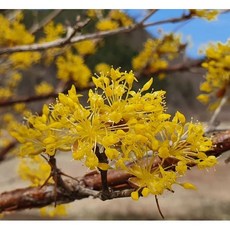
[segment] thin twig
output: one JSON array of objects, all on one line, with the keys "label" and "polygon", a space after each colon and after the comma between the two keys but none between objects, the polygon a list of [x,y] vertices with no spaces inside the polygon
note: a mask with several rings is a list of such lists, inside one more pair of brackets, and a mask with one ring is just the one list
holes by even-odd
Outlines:
[{"label": "thin twig", "polygon": [[6,18],[10,21],[14,20],[15,18],[22,10],[12,10],[14,11],[10,11],[6,16]]},{"label": "thin twig", "polygon": [[224,105],[225,105],[229,98],[229,90],[227,90],[226,89],[225,94],[222,98],[219,105],[214,112],[209,122],[208,121],[208,126],[206,132],[208,132],[214,129],[216,126],[215,124],[217,116],[218,116],[222,109]]},{"label": "thin twig", "polygon": [[190,61],[177,64],[171,65],[164,69],[158,70],[155,72],[154,73],[154,74],[165,73],[177,72],[191,70],[189,69],[194,68],[201,67],[201,64],[204,62],[205,58],[203,58],[196,60],[192,60]]},{"label": "thin twig", "polygon": [[38,23],[33,24],[31,28],[29,30],[30,33],[33,34],[34,34],[40,30],[56,17],[64,10],[58,9],[56,10],[54,10],[44,18]]},{"label": "thin twig", "polygon": [[138,23],[139,25],[143,25],[145,21],[149,19],[152,15],[158,11],[157,9],[152,9],[154,10],[150,10],[150,12],[139,22]]},{"label": "thin twig", "polygon": [[90,21],[90,19],[88,18],[85,20],[81,22],[80,19],[80,17],[77,17],[77,19],[76,23],[73,27],[69,27],[69,31],[68,29],[67,32],[66,39],[62,42],[61,46],[65,46],[67,44],[71,43],[71,39],[75,36],[77,32],[80,32],[82,28],[86,26]]},{"label": "thin twig", "polygon": [[173,18],[162,20],[156,22],[152,22],[143,24],[144,27],[154,26],[163,24],[172,23],[176,23],[184,21],[189,19],[192,18],[192,14],[188,13],[190,14],[183,15],[180,17]]},{"label": "thin twig", "polygon": [[163,220],[164,218],[165,220],[165,218],[160,208],[160,205],[159,204],[157,195],[155,195],[155,199],[157,206],[159,212]]},{"label": "thin twig", "polygon": [[13,141],[11,142],[4,148],[0,150],[0,161],[4,160],[5,157],[7,153],[13,149],[14,148],[15,148],[18,143],[17,141]]}]

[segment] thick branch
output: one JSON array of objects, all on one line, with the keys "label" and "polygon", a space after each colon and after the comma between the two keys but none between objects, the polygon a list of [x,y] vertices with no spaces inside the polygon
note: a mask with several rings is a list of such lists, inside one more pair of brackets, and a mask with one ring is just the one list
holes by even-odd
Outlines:
[{"label": "thick branch", "polygon": [[0,107],[4,107],[13,105],[17,103],[27,103],[32,102],[39,101],[51,98],[54,98],[58,96],[58,93],[54,93],[56,92],[45,95],[38,95],[26,97],[14,99],[14,100],[5,101],[1,101],[0,103]]},{"label": "thick branch", "polygon": [[90,189],[85,188],[74,181],[71,181],[71,192],[67,192],[61,188],[57,188],[55,192],[55,186],[50,184],[42,187],[29,187],[8,192],[2,193],[0,197],[0,213],[2,212],[18,210],[30,208],[37,208],[46,206],[55,202],[56,200],[57,204],[72,202],[77,199],[82,199],[91,196],[97,197],[98,191],[88,190]]},{"label": "thick branch", "polygon": [[[86,198],[91,196],[102,199],[100,191],[101,189],[101,177],[97,170],[87,174],[81,178],[76,179],[72,178],[62,181],[65,183],[65,187],[55,187],[55,185],[47,184],[42,187],[29,187],[21,189],[18,189],[0,194],[0,213],[9,211],[13,211],[30,208],[34,208],[43,207],[51,204],[55,202],[58,204],[73,202],[75,200]],[[132,175],[126,172],[119,170],[108,170],[108,184],[112,189],[110,199],[125,197],[129,197],[133,189],[131,185],[128,180]],[[223,131],[217,131],[211,134],[213,141],[213,150],[207,152],[207,155],[212,155],[219,156],[224,152],[230,150],[230,130]],[[159,162],[156,160],[153,165],[153,168],[157,166]],[[172,160],[171,162],[170,159],[164,163],[167,164],[172,164]]]},{"label": "thick branch", "polygon": [[[182,71],[186,71],[191,69],[192,68],[200,67],[204,59],[201,59],[197,60],[191,61],[184,63],[182,63],[171,65],[164,69],[154,72],[154,74],[165,73],[169,73]],[[58,93],[54,93],[56,92],[45,95],[24,97],[23,98],[19,98],[7,101],[0,101],[0,107],[4,107],[13,105],[17,103],[26,103],[31,102],[44,100],[45,99],[54,98],[58,96]],[[93,86],[92,81],[87,88],[91,88]],[[148,69],[144,71],[144,74],[148,73]],[[138,76],[141,74],[139,73],[134,73]]]},{"label": "thick branch", "polygon": [[[28,45],[24,45],[12,47],[9,47],[0,49],[0,55],[3,54],[10,54],[16,52],[20,52],[31,51],[29,52],[36,51],[40,51],[52,48],[60,47],[64,44],[66,43],[66,38],[61,38],[54,41],[42,43],[36,43]],[[72,38],[71,39],[68,44],[70,44],[78,42],[89,39],[94,39],[101,38],[114,35],[117,34],[127,32],[129,32],[135,28],[135,26],[128,26],[126,27],[121,27],[121,28],[109,31],[98,32],[90,34],[76,36]]]},{"label": "thick branch", "polygon": [[[89,197],[100,198],[100,192],[96,190],[88,189],[84,183],[71,179],[64,181],[66,186],[68,186],[68,190],[61,188],[62,187],[55,188],[55,185],[49,184],[45,185],[42,187],[29,187],[21,189],[17,189],[12,191],[2,193],[0,196],[0,213],[12,211],[16,211],[24,209],[45,207],[46,206],[54,203],[59,204],[67,203]],[[129,197],[133,189],[128,189],[130,190],[115,191],[111,193],[110,199],[125,197]]]}]

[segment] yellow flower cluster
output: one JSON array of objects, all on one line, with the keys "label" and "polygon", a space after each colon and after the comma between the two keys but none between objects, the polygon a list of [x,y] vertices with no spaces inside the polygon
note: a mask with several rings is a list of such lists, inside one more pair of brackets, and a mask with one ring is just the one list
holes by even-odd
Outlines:
[{"label": "yellow flower cluster", "polygon": [[74,44],[74,46],[76,49],[79,55],[83,56],[93,54],[96,52],[96,43],[94,41],[90,40],[84,40],[86,41],[82,41]]},{"label": "yellow flower cluster", "polygon": [[0,87],[0,97],[1,99],[0,100],[5,100],[10,98],[10,96],[11,98],[13,94],[10,88],[2,87]]},{"label": "yellow flower cluster", "polygon": [[[23,18],[24,17],[22,11],[15,16],[15,17],[10,20],[6,17],[0,13],[0,48],[1,46],[5,47],[9,47],[19,45],[30,44],[34,42],[35,41],[35,37],[26,29],[25,25],[21,22]],[[4,74],[5,73],[9,72],[9,69],[19,70],[23,69],[23,70],[29,67],[33,64],[38,62],[41,58],[41,54],[38,52],[22,52],[18,53],[14,53],[8,56],[6,62],[1,63],[1,68],[0,72]]]},{"label": "yellow flower cluster", "polygon": [[99,73],[104,72],[105,74],[109,72],[110,70],[110,66],[108,64],[104,63],[100,63],[96,65],[95,68],[96,73],[101,74]]},{"label": "yellow flower cluster", "polygon": [[96,24],[96,28],[99,30],[103,31],[108,30],[112,30],[117,28],[121,26],[128,26],[132,24],[133,23],[132,19],[128,17],[125,13],[120,10],[111,10],[107,16],[106,18],[100,19],[100,21]]},{"label": "yellow flower cluster", "polygon": [[9,77],[7,84],[10,88],[14,88],[17,87],[22,78],[22,74],[16,71],[13,71]]},{"label": "yellow flower cluster", "polygon": [[[165,111],[164,91],[149,91],[153,82],[152,78],[137,92],[133,91],[133,84],[136,79],[132,71],[128,72],[122,72],[118,69],[111,68],[108,74],[102,73],[96,77],[92,78],[96,88],[88,91],[88,106],[84,107],[80,102],[74,86],[68,91],[68,95],[60,93],[56,103],[49,106],[44,105],[42,116],[31,115],[27,117],[27,123],[23,125],[13,124],[11,134],[22,143],[21,155],[32,156],[42,153],[53,155],[59,150],[72,150],[73,159],[83,161],[86,166],[91,169],[98,167],[104,170],[111,169],[123,169],[134,176],[130,181],[137,190],[131,194],[133,199],[138,199],[139,194],[145,196],[149,194],[160,195],[166,190],[172,190],[172,184],[178,184],[185,188],[195,188],[191,183],[179,183],[178,179],[182,177],[191,166],[196,165],[201,169],[211,167],[216,164],[216,158],[205,154],[212,146],[211,140],[204,136],[204,131],[202,125],[186,121],[185,116],[178,111],[172,119]],[[98,154],[105,154],[108,159],[108,164],[99,162]],[[174,163],[168,164],[169,160]]]},{"label": "yellow flower cluster", "polygon": [[24,24],[20,22],[23,18],[23,14],[21,12],[12,20],[10,20],[4,16],[5,15],[0,14],[0,46],[11,46],[27,44],[33,43],[35,38],[34,37],[34,36],[27,31]]},{"label": "yellow flower cluster", "polygon": [[16,122],[12,122],[10,126],[10,130],[11,135],[15,137],[20,142],[23,144],[20,150],[20,155],[25,156],[29,155],[30,156],[36,155],[45,152],[49,155],[54,155],[57,149],[65,151],[66,150],[70,150],[72,144],[74,140],[74,138],[66,134],[65,129],[59,129],[63,125],[59,122],[57,122],[50,116],[50,112],[48,107],[44,104],[42,116],[38,116],[30,114],[27,114],[27,125],[20,124]]},{"label": "yellow flower cluster", "polygon": [[22,70],[26,69],[31,66],[31,65],[39,62],[41,58],[41,54],[38,52],[22,52],[20,53],[14,53],[9,56],[9,60],[10,60],[15,69],[22,69]]},{"label": "yellow flower cluster", "polygon": [[89,9],[86,11],[86,15],[91,18],[95,18],[99,16],[102,16],[102,10],[96,9]]},{"label": "yellow flower cluster", "polygon": [[203,94],[200,94],[197,98],[199,101],[205,104],[209,104],[209,109],[212,110],[216,108],[219,104],[222,98],[226,93],[229,89],[230,81],[230,73],[229,69],[230,61],[230,40],[225,43],[226,44],[221,43],[213,44],[215,43],[210,44],[207,48],[205,52],[207,60],[201,64],[203,68],[207,69],[207,73],[205,77],[205,81],[200,85],[200,90],[203,91]]},{"label": "yellow flower cluster", "polygon": [[192,16],[195,16],[203,18],[209,21],[217,19],[218,16],[220,12],[219,10],[204,10],[190,9],[190,14],[192,14]]},{"label": "yellow flower cluster", "polygon": [[64,56],[60,56],[58,57],[56,62],[57,68],[57,74],[58,78],[62,80],[68,82],[66,81],[72,80],[76,82],[77,87],[82,88],[87,87],[88,85],[89,80],[91,76],[91,72],[90,70],[84,62],[84,60],[81,56],[77,55],[74,55],[71,51],[67,51]]},{"label": "yellow flower cluster", "polygon": [[149,73],[153,73],[167,68],[168,64],[168,61],[173,59],[177,57],[180,50],[182,46],[180,36],[179,36],[175,34],[167,34],[162,37],[163,38],[155,39],[148,39],[144,45],[143,49],[137,56],[133,58],[132,62],[133,70],[142,72],[141,71],[145,70]]},{"label": "yellow flower cluster", "polygon": [[26,110],[26,104],[24,103],[16,103],[13,107],[14,110],[18,113],[24,113],[22,112]]},{"label": "yellow flower cluster", "polygon": [[35,91],[36,95],[46,95],[52,93],[54,90],[53,86],[47,82],[44,81],[39,84],[35,86]]},{"label": "yellow flower cluster", "polygon": [[121,26],[128,26],[132,24],[133,22],[133,20],[129,17],[124,12],[120,10],[111,10],[109,14],[109,17],[113,20],[114,20],[118,21]]},{"label": "yellow flower cluster", "polygon": [[[54,21],[51,21],[44,27],[43,32],[45,36],[41,38],[39,42],[41,43],[53,41],[60,38],[64,35],[65,31],[65,30],[64,26],[60,23],[55,24]],[[59,54],[61,50],[61,48],[53,48],[45,51],[44,56],[45,63],[46,65],[50,65],[54,60],[55,56]]]},{"label": "yellow flower cluster", "polygon": [[118,22],[114,21],[110,19],[104,18],[106,19],[102,19],[96,24],[96,28],[101,31],[112,30],[117,29],[119,26]]},{"label": "yellow flower cluster", "polygon": [[61,37],[65,32],[65,30],[62,24],[59,23],[55,25],[54,22],[55,21],[53,21],[49,22],[44,28],[44,32],[45,36],[42,40],[41,38],[41,42],[46,41],[46,42],[56,40],[56,39]]},{"label": "yellow flower cluster", "polygon": [[[29,180],[32,184],[32,186],[41,186],[46,180],[49,177],[51,169],[50,167],[42,157],[38,155],[28,158],[21,158],[19,163],[18,172],[20,176],[23,180]],[[51,183],[52,179],[52,177],[50,180]]]}]

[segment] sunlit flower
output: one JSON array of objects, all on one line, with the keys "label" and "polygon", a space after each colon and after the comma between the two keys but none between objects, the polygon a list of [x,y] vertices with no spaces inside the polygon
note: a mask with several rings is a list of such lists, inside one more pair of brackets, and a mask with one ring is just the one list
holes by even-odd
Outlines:
[{"label": "sunlit flower", "polygon": [[230,40],[225,43],[215,43],[217,44],[212,43],[206,48],[205,53],[208,59],[201,64],[203,68],[207,69],[207,72],[205,76],[205,80],[200,86],[200,90],[203,92],[197,98],[200,102],[204,104],[208,104],[210,111],[217,108],[221,100],[226,94],[229,89],[230,81],[230,73],[229,69],[230,59]]},{"label": "sunlit flower", "polygon": [[209,21],[217,19],[217,17],[219,14],[220,13],[219,10],[202,10],[194,9],[190,9],[190,14],[191,12],[192,16],[195,16],[203,18]]},{"label": "sunlit flower", "polygon": [[[31,114],[26,117],[26,125],[12,124],[11,134],[23,144],[19,153],[23,156],[36,156],[42,153],[52,156],[59,150],[64,151],[72,150],[72,155],[75,160],[80,160],[90,169],[99,168],[103,170],[114,169],[126,170],[132,176],[129,182],[135,189],[131,196],[135,201],[140,195],[144,196],[153,195],[161,195],[166,189],[171,191],[174,184],[179,185],[187,189],[195,189],[193,185],[188,182],[184,183],[179,182],[179,178],[183,177],[191,166],[196,165],[201,169],[211,167],[216,164],[216,158],[205,154],[212,146],[211,140],[204,136],[203,125],[186,121],[185,116],[177,111],[174,117],[166,113],[164,97],[165,91],[153,91],[151,87],[153,82],[152,78],[143,85],[137,92],[133,90],[133,83],[137,80],[132,72],[123,72],[118,69],[111,68],[109,72],[97,75],[91,79],[96,86],[95,90],[90,89],[88,93],[88,105],[84,106],[80,103],[79,97],[73,85],[67,95],[60,93],[56,102],[52,105],[43,107],[43,112],[40,116]],[[102,153],[107,158],[108,163],[101,162],[99,157]]]},{"label": "sunlit flower", "polygon": [[[149,72],[147,73],[152,73],[157,72],[157,71],[166,69],[168,66],[169,61],[172,60],[177,57],[180,50],[183,45],[181,44],[181,40],[180,36],[173,34],[166,34],[161,37],[162,38],[156,39],[148,39],[144,45],[143,49],[137,56],[133,58],[132,63],[133,69],[136,71],[143,71],[145,70]],[[162,74],[161,77],[162,79]]]}]

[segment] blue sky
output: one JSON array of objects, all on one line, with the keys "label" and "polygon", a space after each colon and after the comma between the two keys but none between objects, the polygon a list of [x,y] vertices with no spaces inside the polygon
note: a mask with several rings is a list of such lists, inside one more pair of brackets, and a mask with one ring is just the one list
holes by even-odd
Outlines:
[{"label": "blue sky", "polygon": [[[201,57],[198,52],[203,46],[209,42],[214,42],[218,41],[225,42],[230,38],[230,12],[228,13],[219,15],[217,21],[207,21],[203,19],[198,19],[200,18],[193,19],[187,23],[183,22],[171,24],[166,24],[147,28],[148,31],[154,35],[158,35],[157,30],[162,29],[166,32],[174,31],[176,28],[176,32],[181,34],[184,41],[189,39],[191,44],[188,46],[186,51],[188,56],[195,58]],[[179,9],[163,9],[156,12],[147,22],[157,21],[173,17],[180,17],[185,10]],[[145,10],[137,10],[131,9],[133,10],[126,10],[130,15],[135,17],[140,20],[144,16]]]}]

